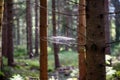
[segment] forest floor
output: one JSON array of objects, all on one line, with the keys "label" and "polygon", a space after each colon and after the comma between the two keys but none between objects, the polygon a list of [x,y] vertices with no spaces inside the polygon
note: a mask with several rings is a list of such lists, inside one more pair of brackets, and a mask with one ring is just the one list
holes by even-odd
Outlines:
[{"label": "forest floor", "polygon": [[[56,70],[54,70],[54,55],[51,53],[49,53],[48,58],[48,74],[49,80],[77,80],[78,74],[78,68],[77,70],[78,62],[77,64],[78,60],[77,56],[78,54],[76,52],[72,51],[63,51],[59,53],[60,63],[61,63],[61,67]],[[22,55],[23,54],[19,55],[15,55],[15,60],[14,58],[16,66],[14,67],[8,67],[7,64],[7,60],[8,59],[4,58],[4,69],[3,71],[5,72],[5,76],[11,77],[12,76],[13,78],[16,77],[21,78],[19,77],[25,78],[22,80],[37,80],[39,77],[39,57],[35,57],[31,59],[29,59],[27,55]],[[14,80],[14,79],[10,79],[13,80]]]},{"label": "forest floor", "polygon": [[[21,50],[17,50],[15,56],[14,54],[15,58],[14,58],[16,66],[12,67],[7,66],[7,59],[3,57],[3,60],[4,66],[2,71],[5,73],[3,74],[0,72],[0,75],[2,75],[6,78],[6,77],[8,78],[12,78],[10,79],[2,79],[2,80],[39,80],[39,72],[40,68],[39,65],[39,54],[37,57],[33,57],[31,60],[28,56],[29,55],[26,55],[25,51]],[[53,53],[49,48],[48,51],[48,74],[49,80],[78,80],[78,56],[77,52],[73,51],[60,51],[59,56],[61,67],[55,70],[54,67],[54,57]],[[115,78],[120,78],[120,64],[119,60],[115,57],[113,57],[107,56],[106,59],[108,58],[107,64],[108,63],[109,65],[109,58],[112,58],[112,64],[114,65],[107,67],[106,66],[106,71],[107,77],[106,77],[107,79],[105,80],[118,80]],[[1,79],[1,76],[0,79],[1,80]]]}]

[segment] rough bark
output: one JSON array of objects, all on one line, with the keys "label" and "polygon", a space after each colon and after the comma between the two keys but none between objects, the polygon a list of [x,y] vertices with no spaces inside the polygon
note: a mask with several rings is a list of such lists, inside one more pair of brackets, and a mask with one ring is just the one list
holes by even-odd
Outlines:
[{"label": "rough bark", "polygon": [[7,25],[8,29],[7,27],[7,40],[8,38],[7,45],[7,52],[8,60],[8,64],[9,66],[13,66],[14,61],[13,50],[13,0],[9,0],[8,2],[7,0],[7,9],[8,7],[7,11],[7,15],[11,15],[9,16],[7,16],[7,20],[8,20]]},{"label": "rough bark", "polygon": [[105,80],[106,76],[105,75],[106,71],[105,70],[105,18],[104,20],[105,16],[104,14],[105,10],[105,0],[99,0],[101,1],[95,0],[86,0],[86,14],[87,12],[86,19],[86,33],[87,37],[86,42],[86,49],[87,47],[86,54],[86,66],[87,64],[86,69],[87,75],[86,80]]},{"label": "rough bark", "polygon": [[[52,0],[52,10],[53,10],[52,14],[52,18],[53,30],[53,36],[56,36],[56,15],[54,11],[56,10],[55,5],[55,0]],[[60,65],[58,53],[59,52],[58,48],[58,44],[54,43],[53,44],[54,54],[55,68],[56,70],[59,66],[60,68]]]},{"label": "rough bark", "polygon": [[26,0],[26,21],[27,35],[27,51],[30,59],[31,58],[33,57],[33,53],[32,42],[32,16],[31,11],[32,13],[31,8],[32,10],[31,5],[31,0]]},{"label": "rough bark", "polygon": [[79,5],[79,19],[78,32],[78,46],[79,60],[79,76],[80,80],[86,80],[86,60],[85,55],[86,57],[86,52],[85,48],[86,42],[85,35],[86,37],[86,21],[85,8],[85,4],[86,6],[85,0],[81,0],[78,2],[82,5]]},{"label": "rough bark", "polygon": [[47,63],[48,65],[47,60],[48,62],[47,55],[47,0],[40,0],[40,6],[43,6],[41,7],[40,8],[40,80],[48,80],[48,75],[47,70],[48,72],[47,67]]}]

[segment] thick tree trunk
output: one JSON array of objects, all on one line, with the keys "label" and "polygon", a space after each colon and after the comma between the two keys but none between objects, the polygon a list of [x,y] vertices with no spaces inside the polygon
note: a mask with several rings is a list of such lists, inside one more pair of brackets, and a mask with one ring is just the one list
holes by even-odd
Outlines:
[{"label": "thick tree trunk", "polygon": [[104,14],[105,10],[105,0],[99,0],[101,1],[95,0],[86,0],[86,14],[87,12],[86,21],[86,36],[87,34],[86,43],[86,49],[87,47],[86,54],[86,63],[87,67],[86,65],[87,70],[86,68],[87,75],[86,80],[105,80],[106,77],[105,76],[106,71],[105,70],[105,21],[104,17],[105,18]]},{"label": "thick tree trunk", "polygon": [[10,8],[8,9],[7,10],[7,15],[11,15],[9,16],[7,16],[7,21],[8,19],[7,25],[8,29],[7,27],[7,38],[8,36],[7,40],[8,38],[7,45],[7,52],[8,60],[8,64],[9,66],[13,66],[14,61],[13,50],[13,10],[12,12],[13,8],[13,0],[9,0],[8,2],[7,0],[7,8]]},{"label": "thick tree trunk", "polygon": [[40,0],[40,6],[43,6],[41,7],[40,8],[40,80],[48,80],[48,75],[47,70],[48,72],[47,67],[47,63],[48,65],[47,60],[48,62],[47,55],[47,0]]},{"label": "thick tree trunk", "polygon": [[[53,10],[52,14],[52,18],[53,30],[53,36],[56,36],[56,18],[55,9],[56,11],[55,4],[55,0],[52,0],[52,10]],[[55,60],[54,58],[55,64],[55,68],[56,70],[59,66],[60,68],[60,65],[58,53],[59,52],[58,49],[58,44],[54,43],[53,44],[54,52],[54,56]]]},{"label": "thick tree trunk", "polygon": [[30,58],[34,57],[33,56],[33,52],[32,43],[32,16],[31,11],[32,13],[31,8],[32,10],[31,5],[31,0],[27,0],[26,3],[26,21],[27,25],[26,23],[27,27],[26,25],[27,29],[27,49],[29,57]]},{"label": "thick tree trunk", "polygon": [[[86,80],[86,58],[85,60],[86,52],[85,48],[86,42],[86,38],[85,40],[86,32],[86,21],[85,8],[85,4],[86,6],[85,0],[81,0],[78,2],[82,5],[79,5],[79,19],[78,32],[78,46],[79,60],[79,76],[80,80]],[[82,34],[84,35],[81,35]]]},{"label": "thick tree trunk", "polygon": [[38,33],[39,35],[38,30],[38,8],[39,10],[38,5],[38,0],[35,0],[35,5],[36,3],[35,8],[35,56],[39,55],[38,54]]},{"label": "thick tree trunk", "polygon": [[4,0],[0,0],[0,69],[1,71],[2,61],[2,24],[3,12],[4,4]]}]

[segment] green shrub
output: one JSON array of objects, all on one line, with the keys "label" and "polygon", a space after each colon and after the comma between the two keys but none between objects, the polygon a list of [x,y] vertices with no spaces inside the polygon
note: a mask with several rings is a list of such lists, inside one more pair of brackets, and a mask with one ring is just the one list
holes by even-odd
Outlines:
[{"label": "green shrub", "polygon": [[0,76],[5,76],[4,72],[0,71]]},{"label": "green shrub", "polygon": [[22,76],[18,74],[17,75],[13,75],[11,79],[10,77],[10,80],[24,80]]},{"label": "green shrub", "polygon": [[118,71],[120,71],[120,63],[118,63],[114,65],[113,68],[114,69]]},{"label": "green shrub", "polygon": [[78,66],[78,56],[77,52],[69,51],[65,51],[63,52],[64,51],[60,52],[59,56],[61,64],[62,65],[63,65],[70,66],[68,65],[73,66]]},{"label": "green shrub", "polygon": [[106,80],[114,80],[114,75],[116,72],[117,71],[112,68],[114,67],[106,67]]},{"label": "green shrub", "polygon": [[27,51],[25,46],[18,46],[14,48],[14,54],[15,52],[14,56],[16,57],[20,57],[26,55]]},{"label": "green shrub", "polygon": [[120,71],[115,71],[117,72],[113,75],[115,79],[116,80],[120,80]]}]

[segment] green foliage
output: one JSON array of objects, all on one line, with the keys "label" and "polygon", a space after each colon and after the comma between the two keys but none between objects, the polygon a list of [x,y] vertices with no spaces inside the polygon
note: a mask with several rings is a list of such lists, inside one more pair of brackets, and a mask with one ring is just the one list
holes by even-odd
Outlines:
[{"label": "green foliage", "polygon": [[120,79],[120,71],[117,71],[114,75],[115,78]]},{"label": "green foliage", "polygon": [[77,52],[69,51],[63,51],[65,52],[60,52],[59,57],[60,57],[60,61],[62,65],[67,65],[68,66],[69,65],[74,66],[78,66],[78,56]]},{"label": "green foliage", "polygon": [[[59,54],[58,52],[61,66],[73,66],[77,67],[78,65],[78,56],[77,52],[69,51],[61,51]],[[54,55],[53,54],[49,54],[48,57],[48,69],[49,71],[53,71],[54,69]]]},{"label": "green foliage", "polygon": [[109,55],[105,55],[106,63],[106,65],[111,65],[112,58],[113,57]]},{"label": "green foliage", "polygon": [[[53,54],[53,50],[50,46],[47,48],[49,56],[51,54]],[[52,45],[51,44],[51,46],[52,46]]]},{"label": "green foliage", "polygon": [[3,56],[2,57],[3,65],[7,65],[7,58]]},{"label": "green foliage", "polygon": [[10,77],[10,80],[24,80],[22,76],[18,74],[17,75],[13,75],[11,79]]},{"label": "green foliage", "polygon": [[111,52],[113,56],[118,56],[120,51],[120,44],[116,43],[117,44],[112,44],[111,48]]},{"label": "green foliage", "polygon": [[4,72],[0,71],[0,76],[5,76]]},{"label": "green foliage", "polygon": [[13,73],[14,75],[13,71],[14,73],[14,69],[13,68],[8,66],[4,66],[2,69],[1,73],[3,74],[1,76],[5,78],[8,78],[12,76]]},{"label": "green foliage", "polygon": [[114,65],[113,68],[118,71],[120,71],[120,63],[118,63]]},{"label": "green foliage", "polygon": [[35,58],[31,59],[16,59],[16,63],[17,61],[20,67],[19,68],[15,68],[15,74],[21,74],[21,76],[26,77],[27,76],[38,77],[39,75],[39,59],[38,58]]},{"label": "green foliage", "polygon": [[116,72],[117,71],[112,68],[114,67],[106,67],[106,80],[113,80],[114,79],[114,75]]},{"label": "green foliage", "polygon": [[27,54],[26,46],[21,45],[19,46],[18,46],[14,48],[14,54],[15,52],[14,56],[16,57],[20,57],[18,58],[22,57],[22,56]]}]

